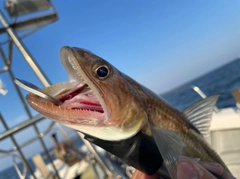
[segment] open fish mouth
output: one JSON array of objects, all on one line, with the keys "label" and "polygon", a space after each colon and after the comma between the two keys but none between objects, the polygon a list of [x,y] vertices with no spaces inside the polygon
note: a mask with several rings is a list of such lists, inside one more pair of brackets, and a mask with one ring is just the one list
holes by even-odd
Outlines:
[{"label": "open fish mouth", "polygon": [[67,109],[76,110],[84,110],[97,112],[102,113],[104,113],[104,111],[101,105],[93,91],[92,91],[86,83],[82,83],[81,85],[77,85],[77,87],[69,90],[66,90],[54,97],[58,99],[64,104],[59,105],[61,106],[60,107]]},{"label": "open fish mouth", "polygon": [[99,91],[91,81],[91,80],[87,78],[77,60],[86,58],[84,55],[89,54],[89,52],[82,50],[82,57],[78,55],[78,59],[74,56],[74,49],[68,47],[64,47],[61,51],[61,60],[68,74],[70,81],[56,84],[42,89],[42,91],[55,98],[61,101],[63,103],[60,105],[56,105],[51,102],[39,97],[36,95],[31,93],[27,95],[26,99],[33,108],[47,117],[59,122],[65,123],[66,124],[103,125],[103,121],[107,119],[107,114],[104,109],[103,104],[105,104],[101,96]]}]

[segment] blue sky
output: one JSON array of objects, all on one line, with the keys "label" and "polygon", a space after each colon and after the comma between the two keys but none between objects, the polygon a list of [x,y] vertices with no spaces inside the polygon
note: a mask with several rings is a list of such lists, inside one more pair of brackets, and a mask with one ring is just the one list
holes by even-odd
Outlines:
[{"label": "blue sky", "polygon": [[[224,0],[212,1],[204,0],[194,1],[190,0],[178,1],[156,0],[143,0],[99,1],[95,0],[69,1],[52,0],[59,14],[59,20],[56,22],[45,27],[27,38],[22,40],[37,62],[49,78],[52,83],[55,83],[67,80],[67,75],[59,59],[59,50],[64,45],[81,47],[89,50],[109,61],[120,70],[158,94],[176,87],[210,71],[232,60],[240,55],[240,1],[232,0]],[[0,96],[0,111],[6,120],[9,126],[11,127],[27,119],[26,115],[16,94],[10,80],[9,75],[5,73],[0,76],[9,92],[6,96]],[[27,80],[43,88],[43,86],[34,74],[17,49],[14,47],[13,61],[12,68],[16,77]],[[21,140],[24,141],[32,129],[30,129],[18,135]],[[9,148],[11,145],[9,140],[0,141],[0,147]],[[33,147],[25,150],[31,155],[35,152],[31,151]],[[6,40],[6,36],[0,35],[1,42]],[[3,65],[2,60],[0,60],[0,70]],[[3,132],[3,128],[0,124],[0,132]],[[32,110],[33,115],[37,113]],[[28,94],[24,90],[23,94]],[[0,169],[2,163],[0,159]],[[3,6],[0,9],[4,11]]]}]

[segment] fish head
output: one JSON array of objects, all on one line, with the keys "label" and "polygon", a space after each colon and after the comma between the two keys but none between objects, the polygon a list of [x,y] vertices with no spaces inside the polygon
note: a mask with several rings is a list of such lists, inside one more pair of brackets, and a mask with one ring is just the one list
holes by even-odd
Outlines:
[{"label": "fish head", "polygon": [[138,132],[147,121],[147,115],[144,109],[145,105],[141,95],[139,92],[139,86],[130,78],[118,70],[108,62],[92,53],[84,49],[73,47],[63,47],[60,52],[61,61],[63,64],[69,76],[69,81],[60,83],[41,89],[44,92],[58,99],[64,103],[60,105],[57,105],[40,97],[31,93],[26,96],[26,98],[31,107],[48,118],[81,132],[94,137],[105,140],[114,141],[121,140],[129,138]]}]

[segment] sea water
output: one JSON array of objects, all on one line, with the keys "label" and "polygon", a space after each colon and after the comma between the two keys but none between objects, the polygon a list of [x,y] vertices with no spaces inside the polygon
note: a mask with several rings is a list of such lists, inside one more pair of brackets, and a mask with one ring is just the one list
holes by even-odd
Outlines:
[{"label": "sea water", "polygon": [[198,87],[208,96],[216,94],[220,94],[219,100],[217,102],[217,108],[235,107],[236,102],[231,93],[233,91],[240,88],[240,59],[237,59],[209,73],[187,83],[176,89],[171,92],[166,93],[161,95],[164,99],[168,101],[174,107],[181,111],[183,110],[195,102],[202,98],[195,92],[189,86],[193,85]]}]

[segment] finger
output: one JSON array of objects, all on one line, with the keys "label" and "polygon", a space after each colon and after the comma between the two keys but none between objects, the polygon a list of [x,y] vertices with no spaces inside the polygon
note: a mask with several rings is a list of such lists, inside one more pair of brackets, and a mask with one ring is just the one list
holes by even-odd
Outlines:
[{"label": "finger", "polygon": [[196,169],[193,166],[193,165],[188,162],[180,162],[177,166],[177,178],[179,179],[183,178],[188,179],[190,179],[198,177],[198,173]]},{"label": "finger", "polygon": [[144,173],[140,171],[136,170],[134,173],[134,174],[131,179],[158,179],[158,175],[156,174],[150,176],[145,174],[146,173]]},{"label": "finger", "polygon": [[192,159],[189,159],[185,158],[183,159],[179,159],[178,163],[177,164],[177,178],[182,179],[180,178],[190,179],[194,178],[205,179],[216,179],[211,173],[198,163]]},{"label": "finger", "polygon": [[221,165],[217,163],[201,162],[203,161],[199,162],[199,164],[208,170],[212,172],[217,175],[223,179],[235,179],[235,177],[234,177],[221,166]]}]

